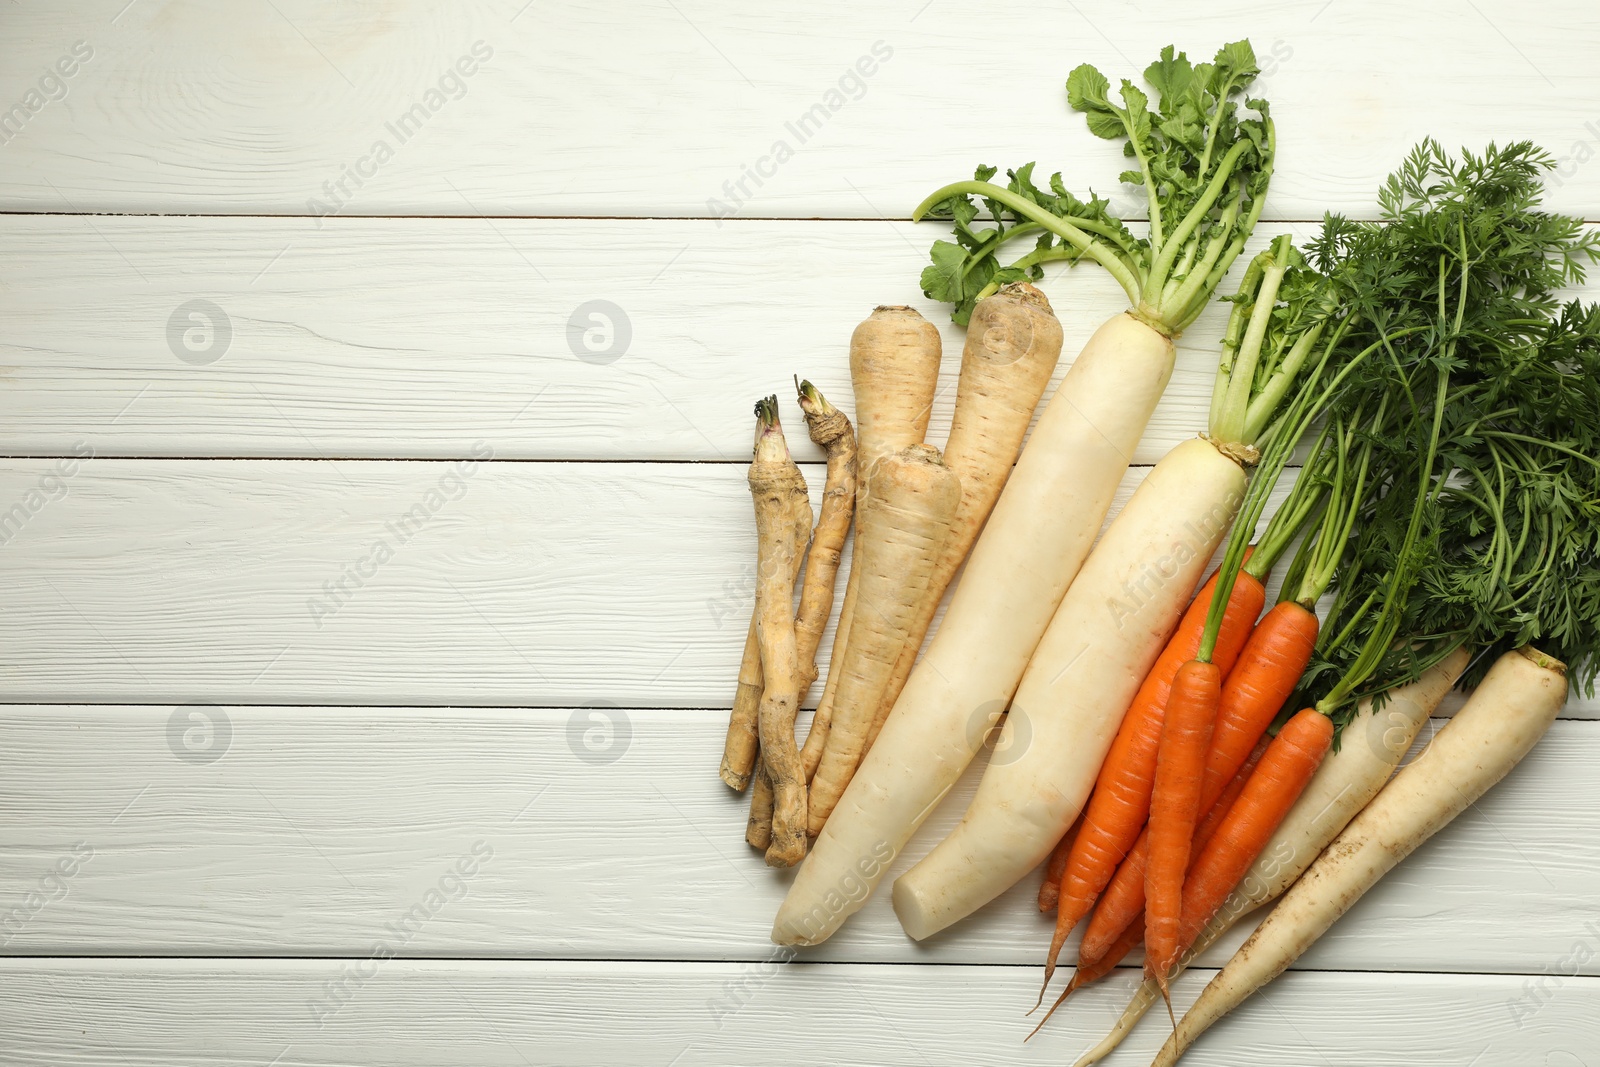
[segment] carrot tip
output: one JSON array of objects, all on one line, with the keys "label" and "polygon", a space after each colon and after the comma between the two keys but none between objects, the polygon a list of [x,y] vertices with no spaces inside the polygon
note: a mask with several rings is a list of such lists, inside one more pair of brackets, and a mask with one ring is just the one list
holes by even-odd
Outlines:
[{"label": "carrot tip", "polygon": [[1029,1034],[1025,1037],[1024,1041],[1030,1040],[1045,1025],[1055,1012],[1076,989],[1080,987],[1077,973],[1073,978],[1046,1014]]}]

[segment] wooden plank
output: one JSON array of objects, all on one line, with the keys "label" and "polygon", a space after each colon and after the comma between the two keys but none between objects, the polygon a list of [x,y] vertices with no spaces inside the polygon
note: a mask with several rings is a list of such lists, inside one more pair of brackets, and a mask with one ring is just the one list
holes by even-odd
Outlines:
[{"label": "wooden plank", "polygon": [[[1452,146],[1531,138],[1567,157],[1554,205],[1600,215],[1595,99],[1600,31],[1582,0],[1545,2],[1535,22],[1512,0],[1483,0],[1468,11],[1440,0],[1398,6],[1370,0],[1263,5],[1108,2],[1091,13],[1006,7],[987,12],[979,34],[964,7],[913,1],[884,10],[843,3],[747,6],[717,2],[530,8],[521,0],[478,0],[441,10],[420,0],[398,0],[368,11],[293,0],[257,5],[82,3],[68,16],[47,0],[6,5],[3,26],[10,59],[3,103],[11,112],[0,208],[54,211],[416,214],[710,216],[726,205],[752,217],[903,217],[933,186],[967,177],[978,162],[1068,169],[1074,188],[1112,189],[1123,160],[1067,110],[1060,87],[1072,66],[1091,61],[1115,78],[1136,76],[1170,42],[1205,60],[1224,39],[1249,33],[1267,70],[1256,90],[1273,101],[1281,154],[1269,217],[1315,219],[1326,209],[1369,212],[1376,186],[1423,133]],[[52,72],[78,41],[93,55],[59,84]]]},{"label": "wooden plank", "polygon": [[[0,701],[60,702],[574,706],[601,699],[625,706],[722,706],[729,702],[754,578],[754,537],[747,489],[739,465],[88,459],[0,461],[0,533],[11,577],[0,627]],[[807,465],[815,502],[823,481],[820,467]],[[1144,475],[1136,467],[1125,482],[1116,507]],[[1583,700],[1568,713],[1593,716],[1600,704]]]},{"label": "wooden plank", "polygon": [[[965,331],[949,322],[947,307],[921,297],[916,281],[940,226],[876,222],[742,222],[719,228],[707,221],[541,220],[333,220],[320,230],[304,219],[0,216],[6,259],[0,266],[5,417],[0,420],[0,451],[13,456],[63,456],[84,445],[100,456],[462,458],[484,441],[500,459],[732,460],[748,456],[752,399],[778,391],[799,428],[790,385],[794,375],[811,378],[848,411],[853,410],[847,353],[849,333],[877,302],[910,302],[942,329],[945,354],[928,440],[941,444],[947,436]],[[1134,457],[1148,464],[1205,426],[1226,306],[1218,303],[1182,339],[1173,378]],[[1127,301],[1107,274],[1054,267],[1043,285],[1065,327],[1059,380],[1093,330]],[[1313,225],[1264,226],[1250,252],[1284,231],[1306,240]],[[822,454],[797,431],[796,454],[818,460]],[[597,332],[568,331],[575,315]],[[1599,281],[1579,293],[1600,300]]]},{"label": "wooden plank", "polygon": [[[0,700],[388,704],[575,705],[602,700],[630,706],[713,706],[729,702],[753,590],[755,538],[743,472],[738,465],[535,464],[531,463],[169,460],[10,461],[0,466],[0,518],[12,594],[0,623]],[[808,464],[814,506],[821,498],[822,470]],[[1136,468],[1123,489],[1123,500],[1144,473]]]},{"label": "wooden plank", "polygon": [[[767,932],[790,877],[768,869],[742,842],[746,803],[714,777],[726,717],[721,712],[617,709],[375,709],[148,706],[140,707],[9,707],[0,716],[0,772],[6,817],[0,821],[0,940],[6,953],[53,954],[360,956],[436,888],[445,895],[404,946],[408,956],[761,961],[772,951]],[[1304,961],[1312,969],[1535,972],[1585,938],[1600,943],[1600,927],[1586,926],[1593,886],[1600,880],[1600,723],[1562,721],[1522,767],[1373,891]],[[808,961],[1037,965],[1050,927],[1034,906],[1032,877],[951,934],[918,945],[905,938],[882,894]],[[953,828],[977,783],[976,765],[896,863],[902,871]],[[1575,961],[1585,974],[1600,974],[1600,952]],[[1209,959],[1220,964],[1244,937],[1248,926]],[[49,877],[63,858],[71,872]]]},{"label": "wooden plank", "polygon": [[[9,994],[0,1002],[0,1024],[16,1062],[88,1067],[113,1062],[131,1067],[348,1064],[352,1067],[541,1067],[548,1064],[641,1062],[682,1066],[762,1062],[775,1053],[802,1062],[889,1065],[957,1062],[1061,1064],[1098,1039],[1134,980],[1126,973],[1090,989],[1031,1043],[1021,1043],[1032,1022],[1020,1017],[1037,989],[1035,968],[746,964],[421,963],[400,961],[103,961],[5,961],[0,967]],[[1286,976],[1216,1027],[1183,1061],[1196,1067],[1273,1062],[1384,1067],[1482,1062],[1580,1067],[1593,1061],[1600,979],[1564,977],[1536,1012],[1514,1025],[1512,1013],[1527,979],[1514,975],[1471,976],[1297,973]],[[1107,1065],[1146,1064],[1166,1033],[1151,1017]],[[1199,982],[1180,982],[1173,998],[1180,1010],[1194,998]],[[359,964],[371,977],[344,977]]]},{"label": "wooden plank", "polygon": [[[101,456],[465,457],[482,440],[502,459],[744,460],[748,455],[753,400],[777,391],[796,422],[797,454],[818,460],[791,401],[793,376],[809,377],[848,411],[853,410],[847,355],[850,331],[878,303],[912,303],[943,330],[945,371],[928,438],[937,443],[947,436],[965,331],[949,323],[948,307],[922,298],[916,282],[942,226],[856,222],[565,221],[333,220],[320,230],[306,219],[0,217],[7,258],[0,266],[6,417],[0,420],[0,447],[6,455],[65,456],[84,443]],[[1173,380],[1134,459],[1150,463],[1205,426],[1225,309],[1220,303],[1187,332]],[[1054,271],[1045,286],[1066,329],[1061,376],[1094,329],[1127,301],[1104,271]],[[1309,237],[1310,225],[1263,229]],[[569,332],[574,316],[596,330]]]}]

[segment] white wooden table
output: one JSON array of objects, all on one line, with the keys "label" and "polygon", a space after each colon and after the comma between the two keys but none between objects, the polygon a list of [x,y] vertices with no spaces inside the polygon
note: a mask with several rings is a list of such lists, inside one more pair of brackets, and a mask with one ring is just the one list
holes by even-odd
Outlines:
[{"label": "white wooden table", "polygon": [[[1370,217],[1376,184],[1423,134],[1456,146],[1531,137],[1563,157],[1549,202],[1600,220],[1600,25],[1589,3],[1474,0],[959,5],[948,0],[855,4],[428,2],[25,0],[0,7],[0,351],[0,562],[0,1065],[429,1065],[1067,1062],[1106,1028],[1136,977],[1121,970],[1023,1046],[1046,930],[1026,885],[944,937],[912,945],[879,899],[829,944],[793,961],[765,936],[786,881],[741,845],[744,805],[714,773],[751,588],[753,533],[743,478],[752,400],[802,375],[846,399],[848,330],[877,302],[911,302],[943,326],[952,385],[960,334],[914,284],[938,227],[906,221],[921,195],[984,162],[1065,167],[1072,187],[1112,192],[1118,158],[1066,111],[1060,84],[1078,61],[1132,75],[1168,41],[1206,58],[1220,42],[1248,34],[1265,60],[1282,150],[1262,236],[1310,233],[1324,209]],[[1187,1063],[1600,1065],[1600,702],[1577,699],[1527,764],[1374,891],[1287,976],[1206,1037]],[[1201,424],[1218,316],[1190,330],[1174,382],[1137,459],[1146,465]],[[1046,281],[1074,350],[1119,298],[1109,280],[1085,270]],[[1143,1064],[1163,1034],[1153,1018],[1112,1063]],[[971,778],[910,849],[912,859],[954,823]],[[943,441],[953,389],[944,390],[929,440]],[[597,308],[613,329],[581,336]]]}]

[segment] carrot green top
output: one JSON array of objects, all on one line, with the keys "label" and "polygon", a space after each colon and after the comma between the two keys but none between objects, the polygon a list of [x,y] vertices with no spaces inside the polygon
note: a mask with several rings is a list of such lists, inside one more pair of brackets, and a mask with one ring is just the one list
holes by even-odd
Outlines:
[{"label": "carrot green top", "polygon": [[[965,325],[974,303],[1008,282],[1041,279],[1044,262],[1091,259],[1109,272],[1125,290],[1133,314],[1167,336],[1178,336],[1197,317],[1249,237],[1262,211],[1276,143],[1266,100],[1243,99],[1253,115],[1242,113],[1239,102],[1259,71],[1248,40],[1223,45],[1211,63],[1194,64],[1169,45],[1143,75],[1158,97],[1153,111],[1148,94],[1126,79],[1114,98],[1107,78],[1087,63],[1070,72],[1066,85],[1069,106],[1085,115],[1090,131],[1101,138],[1120,141],[1133,166],[1120,175],[1122,181],[1145,188],[1149,235],[1137,238],[1111,211],[1111,203],[1092,194],[1086,203],[1067,190],[1059,172],[1050,178],[1048,191],[1034,185],[1032,163],[1009,172],[1006,187],[991,183],[997,168],[979,166],[974,179],[936,190],[913,211],[914,221],[929,214],[954,220],[955,242],[937,241],[921,280],[925,295],[955,304],[953,319]],[[1033,250],[1004,267],[997,257],[1002,246],[1023,235],[1037,238]],[[995,220],[992,228],[973,227],[981,211]]]},{"label": "carrot green top", "polygon": [[[1327,590],[1334,592],[1315,653],[1292,707],[1313,706],[1342,724],[1363,699],[1413,679],[1462,643],[1487,652],[1465,676],[1469,685],[1500,650],[1531,642],[1570,664],[1576,684],[1591,683],[1600,654],[1600,424],[1600,310],[1561,302],[1562,289],[1583,280],[1585,262],[1600,259],[1600,238],[1576,219],[1540,210],[1542,178],[1554,160],[1530,144],[1518,143],[1452,158],[1430,140],[1416,148],[1380,191],[1377,223],[1330,217],[1307,251],[1337,297],[1327,333],[1339,335],[1335,352],[1310,375],[1318,381],[1269,432],[1262,472],[1282,466],[1315,417],[1323,421],[1295,488],[1267,529],[1248,568],[1278,553],[1301,525],[1307,530],[1285,577],[1283,597],[1310,606]],[[1228,559],[1241,555],[1260,514],[1245,510],[1229,544]],[[1271,483],[1259,474],[1249,492],[1260,496]]]}]

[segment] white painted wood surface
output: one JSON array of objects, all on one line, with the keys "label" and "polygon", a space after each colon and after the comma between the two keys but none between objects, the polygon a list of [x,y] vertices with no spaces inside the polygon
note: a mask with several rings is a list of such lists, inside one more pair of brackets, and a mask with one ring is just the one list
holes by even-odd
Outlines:
[{"label": "white painted wood surface", "polygon": [[[341,5],[289,0],[267,4],[94,0],[65,11],[53,0],[7,5],[8,105],[81,40],[95,53],[6,145],[0,206],[33,210],[309,214],[312,198],[331,205],[344,179],[349,214],[713,216],[708,199],[733,205],[746,170],[761,167],[771,175],[744,185],[743,216],[901,218],[934,187],[968,177],[976,163],[1066,170],[1074,185],[1114,191],[1120,150],[1091,137],[1064,105],[1063,81],[1073,65],[1091,61],[1114,79],[1137,76],[1165,44],[1179,41],[1194,60],[1208,59],[1222,42],[1250,36],[1266,71],[1258,84],[1279,118],[1280,165],[1268,217],[1317,220],[1325,209],[1369,210],[1373,188],[1421,135],[1452,145],[1531,138],[1574,158],[1553,200],[1566,210],[1600,216],[1600,168],[1576,160],[1600,148],[1592,7],[1583,0],[1546,0],[1532,12],[1511,0],[1425,0],[1400,7],[1377,0],[1185,3],[1106,2],[1057,10],[1010,4],[975,10],[941,0],[752,6],[717,0],[562,6],[522,0],[411,0]],[[451,71],[479,43],[493,54],[466,78]],[[389,128],[418,104],[427,109],[419,129]],[[762,163],[779,139],[790,143],[792,159]],[[865,56],[874,73],[839,84]]]},{"label": "white painted wood surface", "polygon": [[[929,435],[942,443],[948,430],[964,333],[916,285],[932,242],[948,235],[948,224],[741,221],[720,227],[703,220],[505,220],[495,223],[417,219],[336,219],[319,229],[307,219],[0,217],[6,260],[0,267],[0,314],[9,325],[0,352],[8,368],[7,418],[0,420],[0,448],[10,455],[58,455],[87,440],[101,456],[464,457],[475,439],[492,442],[497,458],[748,461],[752,399],[776,390],[789,397],[796,374],[849,401],[848,336],[877,303],[911,303],[943,331],[946,361]],[[1187,331],[1174,377],[1134,460],[1153,464],[1172,446],[1203,428],[1226,309],[1219,304]],[[1098,325],[1127,302],[1104,271],[1054,271],[1044,286],[1064,324],[1064,355],[1056,381]],[[596,299],[609,302],[616,333],[591,337],[598,354],[568,333],[568,318]],[[170,334],[173,314],[196,299],[211,302],[197,328],[184,312]],[[1308,238],[1312,225],[1264,226],[1252,249],[1284,231]],[[822,454],[798,431],[795,453],[820,460]]]},{"label": "white painted wood surface", "polygon": [[[351,960],[281,960],[234,963],[141,960],[115,969],[97,961],[0,961],[0,1029],[14,1036],[7,1063],[220,1067],[247,1064],[419,1067],[459,1062],[488,1067],[637,1063],[703,1066],[763,1062],[765,1056],[865,1067],[959,1063],[1030,1063],[1060,1065],[1097,1040],[1125,1001],[1134,976],[1128,971],[1082,993],[1076,1013],[1060,1013],[1047,1032],[1023,1045],[1029,1027],[1017,1007],[1037,992],[1033,968],[779,964],[639,964],[358,961],[371,977],[347,979],[342,1007],[326,990],[351,967]],[[1183,1062],[1200,1067],[1263,1063],[1375,1067],[1483,1063],[1585,1067],[1593,1062],[1600,979],[1567,977],[1518,1030],[1510,1021],[1522,979],[1504,975],[1427,975],[1410,978],[1370,973],[1294,973],[1212,1030]],[[1152,1017],[1109,1064],[1146,1064],[1164,1035]],[[1200,973],[1176,986],[1175,1007],[1183,1008],[1198,994]]]},{"label": "white painted wood surface", "polygon": [[[1549,202],[1600,221],[1600,26],[1586,4],[1306,2],[969,8],[920,0],[884,6],[656,2],[564,7],[518,1],[208,4],[194,0],[23,0],[0,11],[0,539],[0,957],[0,1064],[428,1064],[1064,1061],[1099,1036],[1134,977],[1122,970],[1027,1047],[1019,1044],[1045,930],[1025,885],[951,935],[913,946],[878,900],[808,965],[777,966],[764,934],[784,882],[739,843],[744,807],[711,774],[750,592],[752,537],[740,471],[751,400],[802,373],[847,402],[844,339],[872,303],[913,302],[944,330],[947,368],[930,438],[946,432],[961,336],[914,284],[939,225],[903,221],[917,199],[981,161],[1058,168],[1139,215],[1113,177],[1121,160],[1065,109],[1060,82],[1077,61],[1130,75],[1170,40],[1202,59],[1225,39],[1254,38],[1280,128],[1279,172],[1262,234],[1308,234],[1325,209],[1370,216],[1374,188],[1418,136],[1454,145],[1533,138],[1561,158]],[[1600,1064],[1600,940],[1592,904],[1600,876],[1599,701],[1576,699],[1529,763],[1391,876],[1284,980],[1217,1029],[1185,1062]],[[1203,423],[1216,311],[1195,325],[1136,463],[1149,463]],[[472,868],[402,952],[320,1028],[308,1004],[462,863]],[[877,67],[760,188],[731,186],[879,40]],[[1072,351],[1122,298],[1086,269],[1047,280]],[[573,343],[568,321],[598,299],[627,315],[627,342],[600,354]],[[919,854],[958,816],[971,776],[910,849]],[[1163,1028],[1151,1022],[1113,1063],[1145,1063]],[[94,851],[68,878],[45,879],[79,845]],[[405,140],[385,125],[421,103]],[[393,154],[354,183],[382,139]]]},{"label": "white painted wood surface", "polygon": [[[363,955],[395,920],[442,885],[446,898],[404,947],[406,956],[762,961],[771,954],[767,931],[790,876],[765,868],[740,839],[748,805],[713,775],[726,715],[719,710],[619,709],[369,709],[166,705],[110,707],[15,706],[0,714],[0,779],[5,782],[7,850],[0,854],[0,901],[24,897],[63,855],[90,851],[60,894],[0,933],[7,951],[32,955]],[[1600,946],[1600,926],[1585,928],[1600,875],[1600,722],[1562,722],[1516,773],[1371,893],[1299,965],[1314,970],[1517,972],[1528,959],[1555,960],[1586,937]],[[1038,880],[1031,878],[950,934],[918,945],[903,937],[884,893],[832,939],[804,957],[813,961],[1039,965],[1050,928],[1033,903]],[[976,784],[976,766],[894,865],[902,871],[953,828]],[[1220,965],[1248,932],[1240,928],[1207,962]],[[490,853],[466,879],[455,868],[476,851]],[[1583,958],[1574,970],[1600,976],[1600,958]],[[1383,743],[1358,732],[1345,743]]]},{"label": "white painted wood surface", "polygon": [[[90,459],[0,461],[0,551],[10,570],[7,613],[0,615],[0,697],[16,701],[568,706],[603,700],[624,706],[726,706],[742,648],[754,577],[754,535],[742,466],[730,464],[142,460]],[[1565,715],[1595,716],[1600,702],[1575,698]],[[1130,472],[1114,506],[1120,506],[1149,468]],[[820,465],[806,466],[815,504],[824,479]]]}]

